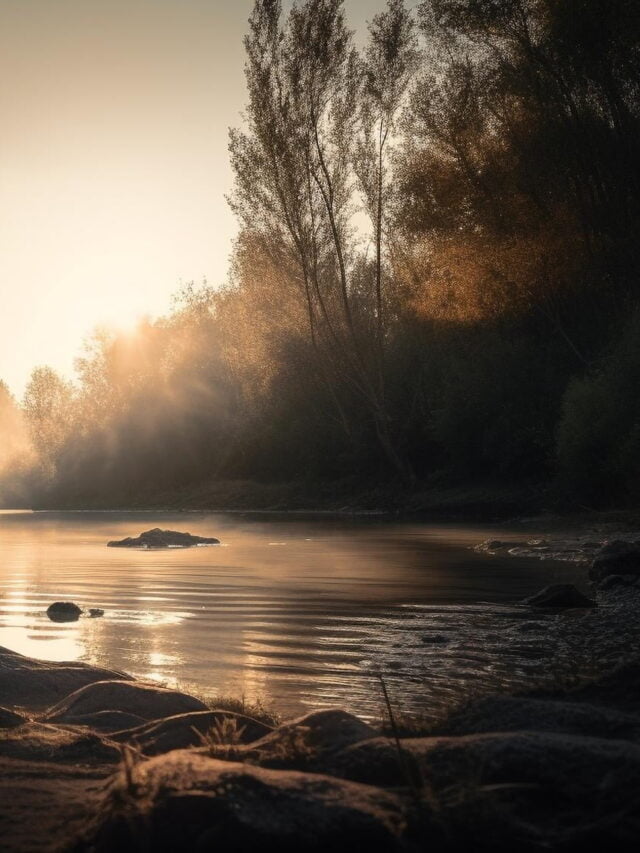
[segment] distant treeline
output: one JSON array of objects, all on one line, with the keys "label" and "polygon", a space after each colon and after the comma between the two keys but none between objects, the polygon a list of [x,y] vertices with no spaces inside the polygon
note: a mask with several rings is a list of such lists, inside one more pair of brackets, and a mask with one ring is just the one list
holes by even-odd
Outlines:
[{"label": "distant treeline", "polygon": [[284,14],[279,0],[256,0],[245,42],[248,97],[245,123],[229,137],[236,182],[230,202],[241,225],[226,286],[188,285],[178,294],[173,312],[127,336],[97,331],[78,360],[78,381],[72,385],[47,368],[35,369],[21,404],[1,394],[0,418],[11,441],[3,447],[4,501],[80,505],[98,500],[120,505],[134,499],[224,479],[378,482],[400,483],[404,487],[477,481],[546,483],[550,496],[591,506],[632,503],[640,498],[640,17],[636,0],[425,0],[410,11],[398,0],[373,19],[363,47],[349,29],[341,0],[308,0]]}]

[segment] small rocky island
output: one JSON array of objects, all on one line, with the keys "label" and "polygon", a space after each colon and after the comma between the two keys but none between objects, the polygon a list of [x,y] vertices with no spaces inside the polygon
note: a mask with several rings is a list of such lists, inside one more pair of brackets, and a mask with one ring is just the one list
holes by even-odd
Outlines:
[{"label": "small rocky island", "polygon": [[215,545],[220,544],[220,540],[212,537],[203,537],[183,532],[155,528],[141,534],[137,537],[128,537],[122,540],[108,542],[106,546],[117,548],[144,548],[148,549],[167,548],[187,548],[202,545]]}]

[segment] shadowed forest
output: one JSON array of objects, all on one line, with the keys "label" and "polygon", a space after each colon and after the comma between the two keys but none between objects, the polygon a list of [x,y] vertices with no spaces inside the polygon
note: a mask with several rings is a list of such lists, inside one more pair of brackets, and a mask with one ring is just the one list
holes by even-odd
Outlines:
[{"label": "shadowed forest", "polygon": [[99,328],[77,355],[77,380],[70,382],[46,366],[36,367],[21,401],[0,385],[0,493],[4,506],[124,506],[225,482],[290,483],[343,492],[381,483],[405,492],[470,483],[529,484],[549,503],[593,507],[635,505],[640,498],[640,247],[640,18],[635,0],[424,0],[409,12],[401,0],[392,0],[357,41],[340,0],[301,2],[285,15],[278,0],[256,0],[245,41],[247,93],[243,123],[230,133],[229,150],[236,186],[229,200],[240,225],[226,284],[191,283],[178,290],[172,312],[125,335]]}]

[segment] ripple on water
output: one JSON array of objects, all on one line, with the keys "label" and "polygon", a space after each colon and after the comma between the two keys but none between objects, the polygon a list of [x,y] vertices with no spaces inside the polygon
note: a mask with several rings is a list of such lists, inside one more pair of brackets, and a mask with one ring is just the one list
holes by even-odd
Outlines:
[{"label": "ripple on water", "polygon": [[[507,539],[509,531],[368,521],[278,520],[249,521],[241,517],[194,515],[187,524],[192,533],[223,537],[225,548],[126,553],[105,547],[105,542],[150,527],[150,519],[120,514],[57,515],[0,517],[0,644],[35,657],[55,660],[82,659],[212,696],[219,694],[259,698],[288,715],[309,708],[341,706],[367,717],[380,715],[381,699],[378,671],[382,673],[399,711],[426,716],[437,714],[442,705],[503,685],[513,688],[533,683],[549,668],[549,661],[567,661],[580,655],[562,633],[565,617],[541,616],[511,604],[550,582],[575,582],[583,570],[576,566],[523,558],[497,558],[471,551],[469,546],[489,537]],[[106,616],[58,626],[48,621],[45,610],[53,600],[73,600],[83,607],[103,607]],[[184,527],[184,516],[157,516],[156,526]],[[597,654],[613,659],[620,649],[608,640]],[[604,610],[585,618],[604,619]]]}]

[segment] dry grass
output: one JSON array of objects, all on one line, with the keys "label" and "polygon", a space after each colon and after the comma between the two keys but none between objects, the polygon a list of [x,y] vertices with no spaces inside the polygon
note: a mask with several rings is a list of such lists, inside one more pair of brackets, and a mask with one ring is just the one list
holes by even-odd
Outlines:
[{"label": "dry grass", "polygon": [[270,727],[275,728],[279,726],[282,722],[282,718],[272,709],[265,706],[259,698],[252,702],[248,702],[244,695],[239,698],[221,696],[204,700],[211,710],[219,711],[227,711],[243,715],[251,718]]},{"label": "dry grass", "polygon": [[195,728],[191,728],[200,740],[203,747],[207,748],[212,757],[222,757],[229,758],[233,756],[234,748],[242,743],[242,736],[245,730],[245,726],[240,726],[236,717],[223,717],[215,722],[213,726],[204,733]]}]

